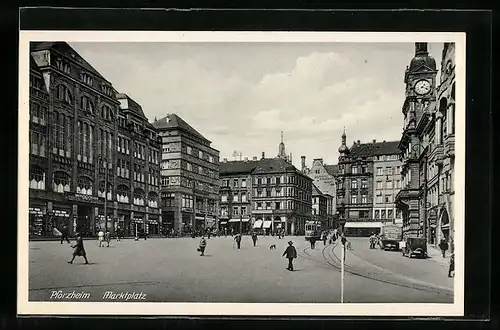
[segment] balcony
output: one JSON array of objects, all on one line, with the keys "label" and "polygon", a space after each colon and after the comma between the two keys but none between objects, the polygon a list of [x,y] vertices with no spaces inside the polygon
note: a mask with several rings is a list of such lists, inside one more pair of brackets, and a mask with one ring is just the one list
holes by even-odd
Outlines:
[{"label": "balcony", "polygon": [[447,135],[445,139],[444,146],[444,153],[446,157],[454,157],[455,155],[455,138],[454,134],[450,135]]}]

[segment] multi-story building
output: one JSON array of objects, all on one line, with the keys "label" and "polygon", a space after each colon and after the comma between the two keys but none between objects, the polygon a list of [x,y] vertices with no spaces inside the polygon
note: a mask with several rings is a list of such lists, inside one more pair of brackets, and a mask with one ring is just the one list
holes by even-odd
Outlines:
[{"label": "multi-story building", "polygon": [[399,141],[395,141],[378,144],[373,140],[377,147],[374,151],[373,160],[374,165],[373,178],[374,184],[373,213],[372,217],[376,220],[387,223],[388,222],[395,224],[402,224],[402,217],[401,212],[396,206],[394,199],[401,188],[401,167],[402,163],[400,157],[400,152],[398,148]]},{"label": "multi-story building", "polygon": [[313,220],[320,221],[324,226],[328,226],[328,216],[327,218],[328,212],[328,197],[320,191],[318,187],[313,183],[312,188],[312,210]]},{"label": "multi-story building", "polygon": [[335,228],[343,224],[338,222],[338,218],[336,206],[336,177],[338,173],[338,165],[328,165],[324,163],[322,158],[314,159],[310,169],[306,167],[306,157],[301,155],[302,168],[302,172],[312,178],[314,183],[327,199],[327,221],[326,225],[329,228]]},{"label": "multi-story building", "polygon": [[[120,193],[132,195],[137,186],[132,183],[127,185],[127,191],[117,190],[119,180],[117,174],[121,169],[117,167],[119,126],[118,119],[122,114],[115,90],[110,83],[65,42],[35,42],[31,44],[30,75],[30,161],[29,172],[30,178],[29,201],[30,225],[30,237],[55,235],[63,226],[67,226],[71,235],[78,231],[85,236],[92,236],[99,229],[107,228],[113,232],[118,226],[119,214],[130,217],[133,213],[133,199],[123,200]],[[154,149],[154,135],[147,132],[143,140],[148,139],[147,145]],[[121,134],[131,140],[132,130],[121,130]],[[158,213],[144,209],[143,215],[147,215],[153,212],[161,220]],[[147,127],[147,121],[137,121],[141,127]],[[144,171],[144,175],[148,176],[150,172]]]},{"label": "multi-story building", "polygon": [[162,221],[160,203],[160,155],[161,139],[158,135],[156,130],[146,117],[141,106],[127,95],[119,92],[116,96],[120,104],[120,110],[118,114],[117,151],[115,159],[117,171],[116,176],[116,187],[117,204],[131,204],[130,208],[117,208],[118,223],[128,236],[140,232],[144,232],[150,235],[161,235]]},{"label": "multi-story building", "polygon": [[221,182],[220,191],[219,213],[220,225],[225,228],[234,230],[234,232],[240,232],[240,223],[242,227],[241,231],[244,232],[250,231],[252,210],[252,173],[258,163],[257,157],[254,157],[251,161],[246,158],[242,161],[227,161],[226,157],[219,165],[220,179]]},{"label": "multi-story building", "polygon": [[219,196],[219,151],[211,147],[211,142],[192,127],[176,114],[169,114],[163,118],[156,120],[153,124],[162,138],[161,163],[161,185],[162,217],[168,229],[182,230],[187,231],[191,229],[210,228],[218,228],[217,215]]},{"label": "multi-story building", "polygon": [[429,141],[424,141],[423,136],[424,129],[432,114],[432,109],[436,99],[436,78],[437,72],[435,59],[428,54],[427,43],[415,43],[415,55],[405,72],[406,96],[402,110],[404,117],[403,131],[399,146],[403,159],[402,169],[401,173],[403,182],[402,188],[396,197],[396,202],[403,215],[403,237],[427,237],[427,231],[425,219],[426,218],[427,170],[429,159]]},{"label": "multi-story building", "polygon": [[403,179],[403,188],[397,197],[398,205],[403,211],[404,236],[426,237],[429,242],[436,243],[439,239],[444,238],[453,242],[452,202],[454,191],[453,187],[455,114],[454,109],[455,102],[454,67],[454,44],[448,42],[444,45],[441,62],[440,85],[436,88],[437,72],[435,59],[430,56],[427,50],[427,43],[415,43],[415,55],[406,71],[405,82],[407,87],[406,98],[403,108],[405,124],[399,147],[403,155],[404,164],[402,169]]},{"label": "multi-story building", "polygon": [[261,159],[252,173],[252,199],[253,207],[252,211],[253,227],[258,229],[261,225],[264,230],[273,232],[277,229],[285,229],[286,234],[299,235],[305,233],[305,222],[312,219],[312,179],[293,166],[291,162],[291,157],[287,156],[285,152],[285,147],[283,139],[279,146],[279,152],[277,157],[273,158],[265,158],[264,152]]},{"label": "multi-story building", "polygon": [[337,183],[337,207],[340,217],[345,223],[343,228],[347,235],[356,236],[367,236],[379,232],[382,225],[381,219],[375,219],[373,206],[375,190],[374,187],[374,160],[397,152],[396,148],[397,144],[393,142],[384,142],[361,143],[359,140],[354,142],[350,149],[346,144],[346,135],[344,131],[342,135],[342,143],[339,149],[339,157]]}]

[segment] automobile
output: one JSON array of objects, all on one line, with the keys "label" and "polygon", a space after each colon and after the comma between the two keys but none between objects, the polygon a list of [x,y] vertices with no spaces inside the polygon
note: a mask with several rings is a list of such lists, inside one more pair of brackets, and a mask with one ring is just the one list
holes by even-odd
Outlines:
[{"label": "automobile", "polygon": [[411,237],[406,239],[402,248],[402,255],[411,258],[415,257],[420,258],[427,258],[427,240],[424,238],[419,238]]}]

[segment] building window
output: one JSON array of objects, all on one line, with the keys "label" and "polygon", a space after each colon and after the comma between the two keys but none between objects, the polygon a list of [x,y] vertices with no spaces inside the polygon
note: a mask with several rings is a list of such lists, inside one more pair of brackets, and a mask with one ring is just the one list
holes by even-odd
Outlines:
[{"label": "building window", "polygon": [[162,205],[165,207],[171,207],[175,206],[175,193],[162,193],[162,199],[161,197]]},{"label": "building window", "polygon": [[352,166],[351,171],[352,169],[352,174],[358,174],[358,166]]},{"label": "building window", "polygon": [[383,168],[381,167],[377,167],[377,175],[383,175],[384,173],[383,172]]},{"label": "building window", "polygon": [[393,167],[387,167],[386,170],[387,175],[393,175]]},{"label": "building window", "polygon": [[363,174],[368,172],[367,167],[367,165],[362,165],[362,172]]},{"label": "building window", "polygon": [[379,210],[375,210],[375,216],[374,214],[375,219],[379,219],[380,217],[380,211]]},{"label": "building window", "polygon": [[71,181],[70,175],[65,172],[59,171],[58,171],[54,173],[53,178],[53,191],[59,193],[63,193],[67,191],[70,191],[70,179]]},{"label": "building window", "polygon": [[77,183],[76,193],[77,193],[85,195],[92,195],[92,181],[87,177],[82,176],[78,178]]},{"label": "building window", "polygon": [[92,86],[93,82],[93,80],[91,76],[84,73],[81,73],[80,75],[80,79],[86,84],[90,86]]},{"label": "building window", "polygon": [[402,217],[402,213],[401,210],[397,209],[396,212],[396,218],[400,219]]},{"label": "building window", "polygon": [[351,204],[357,204],[357,196],[351,196]]},{"label": "building window", "polygon": [[229,197],[225,194],[222,194],[221,197],[221,202],[226,203],[228,198]]},{"label": "building window", "polygon": [[368,183],[367,179],[364,179],[364,177],[361,181],[361,188],[365,188],[364,189],[368,188]]},{"label": "building window", "polygon": [[29,178],[30,182],[29,185],[31,189],[35,189],[44,190],[45,188],[45,179],[46,175],[44,170],[40,167],[36,166],[30,166],[29,171]]},{"label": "building window", "polygon": [[247,197],[246,193],[242,193],[241,196],[242,203],[243,202],[247,202]]},{"label": "building window", "polygon": [[391,219],[393,218],[393,210],[389,210],[387,211],[388,213],[388,218]]},{"label": "building window", "polygon": [[377,189],[383,189],[383,182],[381,181],[377,181],[376,186]]},{"label": "building window", "polygon": [[246,188],[247,187],[247,183],[246,179],[241,179],[241,186],[242,188]]},{"label": "building window", "polygon": [[187,154],[191,155],[192,153],[192,147],[188,146],[187,145],[186,151],[187,149]]},{"label": "building window", "polygon": [[260,185],[262,184],[262,179],[261,178],[257,178],[257,184]]},{"label": "building window", "polygon": [[259,210],[263,209],[262,208],[262,203],[261,202],[257,202],[256,204],[256,208]]},{"label": "building window", "polygon": [[192,171],[193,169],[192,164],[191,163],[187,163],[187,169],[188,171]]},{"label": "building window", "polygon": [[233,197],[233,202],[238,202],[238,194],[234,194]]},{"label": "building window", "polygon": [[134,194],[133,204],[137,205],[144,206],[144,191],[140,189],[135,189]]},{"label": "building window", "polygon": [[281,197],[282,195],[282,193],[281,188],[277,188],[276,191],[276,197]]},{"label": "building window", "polygon": [[275,208],[276,210],[280,210],[281,208],[281,203],[280,202],[276,202],[275,204]]},{"label": "building window", "polygon": [[351,182],[351,189],[357,189],[357,179],[352,179]]},{"label": "building window", "polygon": [[30,150],[31,154],[36,155],[43,157],[45,157],[45,135],[39,132],[31,131],[30,129]]},{"label": "building window", "polygon": [[94,114],[94,105],[90,98],[87,96],[82,96],[80,100],[80,109],[87,111],[93,114]]},{"label": "building window", "polygon": [[386,181],[386,185],[387,189],[393,189],[393,182],[391,180],[387,180],[389,181]]},{"label": "building window", "polygon": [[367,195],[362,195],[361,199],[361,203],[366,204],[368,203],[367,199]]},{"label": "building window", "polygon": [[203,152],[200,150],[198,153],[199,158],[202,159],[203,159]]},{"label": "building window", "polygon": [[376,198],[377,203],[379,204],[383,203],[383,195],[381,194],[379,195],[377,195]]},{"label": "building window", "polygon": [[48,109],[45,107],[40,106],[38,103],[30,102],[30,120],[34,123],[39,124],[45,126],[46,124],[46,117]]},{"label": "building window", "polygon": [[398,175],[401,173],[401,166],[396,166],[395,170],[395,174]]},{"label": "building window", "polygon": [[243,216],[247,215],[247,208],[246,206],[242,206],[241,209],[241,213]]},{"label": "building window", "polygon": [[385,210],[381,210],[381,218],[384,219],[386,218],[386,211]]},{"label": "building window", "polygon": [[385,198],[385,202],[388,203],[392,203],[392,195],[388,194],[390,195],[386,195]]},{"label": "building window", "polygon": [[58,99],[69,104],[72,104],[72,95],[68,87],[64,85],[58,85],[56,91],[57,89],[57,99]]},{"label": "building window", "polygon": [[269,209],[267,210],[271,209],[271,202],[266,202],[265,205],[266,205],[266,209]]}]

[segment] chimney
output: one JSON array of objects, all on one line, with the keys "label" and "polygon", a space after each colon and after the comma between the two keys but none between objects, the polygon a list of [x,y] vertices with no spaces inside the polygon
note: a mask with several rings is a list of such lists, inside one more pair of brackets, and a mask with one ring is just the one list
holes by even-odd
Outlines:
[{"label": "chimney", "polygon": [[262,152],[262,158],[260,159],[264,159],[265,157],[265,152]]},{"label": "chimney", "polygon": [[376,139],[373,139],[373,143],[375,144],[376,143]]},{"label": "chimney", "polygon": [[415,55],[427,55],[428,53],[427,47],[427,43],[425,42],[419,42],[415,43]]},{"label": "chimney", "polygon": [[227,158],[223,158],[223,162],[226,163],[227,163]]},{"label": "chimney", "polygon": [[244,160],[246,162],[248,162],[248,157],[245,157]]},{"label": "chimney", "polygon": [[254,156],[253,159],[253,161],[257,161],[258,160],[256,156]]},{"label": "chimney", "polygon": [[387,140],[383,140],[384,144],[386,141]]},{"label": "chimney", "polygon": [[306,168],[305,167],[306,156],[301,156],[301,166],[302,170]]},{"label": "chimney", "polygon": [[357,144],[359,145],[360,144],[360,140],[357,140]]}]

